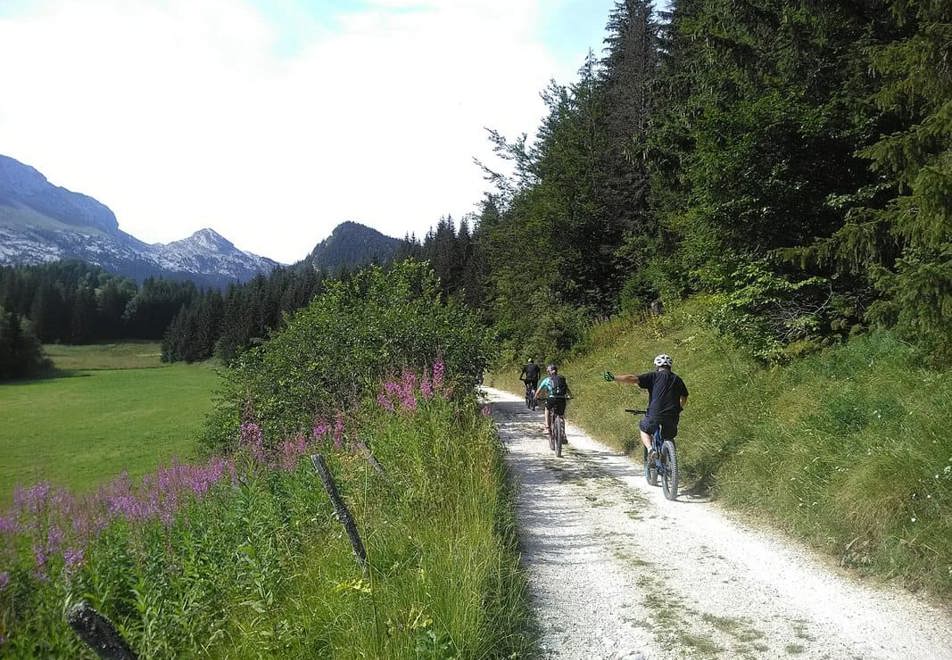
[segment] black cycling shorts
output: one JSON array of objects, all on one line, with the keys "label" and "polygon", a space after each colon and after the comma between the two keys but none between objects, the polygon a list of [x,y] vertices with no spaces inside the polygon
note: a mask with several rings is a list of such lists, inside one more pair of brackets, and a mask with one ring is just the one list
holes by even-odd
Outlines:
[{"label": "black cycling shorts", "polygon": [[558,415],[564,416],[567,402],[566,398],[550,398],[546,400],[546,409],[554,411]]},{"label": "black cycling shorts", "polygon": [[528,380],[524,381],[527,387],[531,386],[532,390],[534,391],[538,389],[538,380]]},{"label": "black cycling shorts", "polygon": [[660,425],[662,429],[662,437],[665,439],[672,439],[676,438],[678,431],[678,418],[670,418],[666,417],[658,418],[653,418],[645,417],[639,423],[639,429],[652,436]]}]

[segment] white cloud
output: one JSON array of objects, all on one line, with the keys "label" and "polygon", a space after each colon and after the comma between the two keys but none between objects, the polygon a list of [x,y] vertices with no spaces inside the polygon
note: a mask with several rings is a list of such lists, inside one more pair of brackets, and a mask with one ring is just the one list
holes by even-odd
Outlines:
[{"label": "white cloud", "polygon": [[372,10],[344,17],[335,32],[319,31],[290,56],[280,54],[278,26],[244,3],[233,0],[46,0],[41,9],[0,21],[0,83],[5,101],[0,106],[0,152],[35,166],[57,184],[92,195],[113,208],[123,229],[149,241],[170,241],[210,225],[243,248],[288,262],[301,258],[341,220],[356,219],[393,235],[424,231],[443,214],[471,211],[486,186],[471,157],[489,154],[483,126],[496,127],[510,134],[532,129],[544,111],[537,95],[556,70],[554,61],[536,35],[540,0],[374,0]]}]

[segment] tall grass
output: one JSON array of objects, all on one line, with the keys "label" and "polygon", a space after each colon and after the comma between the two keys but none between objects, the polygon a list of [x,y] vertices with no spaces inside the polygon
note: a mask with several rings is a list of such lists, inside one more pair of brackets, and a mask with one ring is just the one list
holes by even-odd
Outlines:
[{"label": "tall grass", "polygon": [[[142,657],[388,657],[507,657],[525,652],[527,611],[500,451],[490,420],[479,412],[473,399],[452,400],[439,382],[410,376],[334,420],[318,420],[311,434],[270,443],[251,421],[242,426],[243,445],[237,454],[200,465],[176,466],[158,472],[137,488],[123,479],[82,500],[43,487],[19,493],[16,506],[0,520],[0,637],[0,654],[18,657],[89,657],[63,621],[64,605],[82,597],[109,617]],[[323,452],[363,536],[371,567],[362,573],[306,455]],[[387,471],[379,475],[362,456],[349,450],[358,439],[368,444]]]},{"label": "tall grass", "polygon": [[[760,515],[836,557],[843,564],[899,581],[911,588],[923,587],[948,600],[952,591],[952,373],[932,371],[918,363],[914,351],[885,331],[855,338],[784,366],[762,367],[703,325],[705,302],[696,299],[667,317],[618,319],[595,326],[579,352],[562,366],[575,396],[566,414],[600,439],[621,448],[637,447],[635,419],[621,409],[644,406],[646,394],[637,388],[601,381],[601,372],[638,373],[649,370],[653,356],[664,351],[674,356],[676,370],[685,380],[692,394],[681,421],[678,449],[683,468],[699,487],[708,488],[725,503]],[[513,372],[496,379],[514,392],[522,392]]]}]

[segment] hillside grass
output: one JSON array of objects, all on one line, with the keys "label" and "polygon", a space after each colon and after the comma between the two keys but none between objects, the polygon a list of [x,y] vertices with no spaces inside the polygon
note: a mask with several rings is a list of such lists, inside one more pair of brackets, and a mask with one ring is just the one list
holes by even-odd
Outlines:
[{"label": "hillside grass", "polygon": [[58,370],[53,377],[0,384],[0,503],[7,504],[15,486],[45,481],[79,491],[86,491],[126,470],[134,478],[175,457],[187,459],[196,455],[204,418],[210,408],[218,377],[212,365],[163,365],[159,360],[158,343],[125,343],[93,346],[46,346]]},{"label": "hillside grass", "polygon": [[[912,349],[888,333],[873,333],[781,366],[763,367],[703,325],[704,302],[695,300],[663,318],[616,319],[593,327],[586,341],[561,368],[575,395],[566,416],[607,444],[626,449],[637,447],[635,419],[621,411],[625,408],[643,408],[646,398],[643,390],[601,380],[601,372],[640,373],[650,370],[653,356],[664,351],[675,358],[675,371],[684,378],[692,394],[681,420],[678,450],[689,487],[708,488],[724,503],[762,517],[863,572],[896,579],[911,589],[924,587],[944,600],[952,596],[952,373],[921,368]],[[515,369],[491,380],[518,394],[523,390]]]}]

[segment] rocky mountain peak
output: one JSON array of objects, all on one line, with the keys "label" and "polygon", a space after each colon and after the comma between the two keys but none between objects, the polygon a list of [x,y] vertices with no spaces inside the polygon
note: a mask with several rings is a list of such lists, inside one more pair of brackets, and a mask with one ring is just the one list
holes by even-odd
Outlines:
[{"label": "rocky mountain peak", "polygon": [[111,234],[118,232],[118,222],[113,212],[107,207],[91,197],[53,185],[39,171],[12,158],[0,154],[0,204],[5,206],[28,209],[68,225],[93,228]]}]

